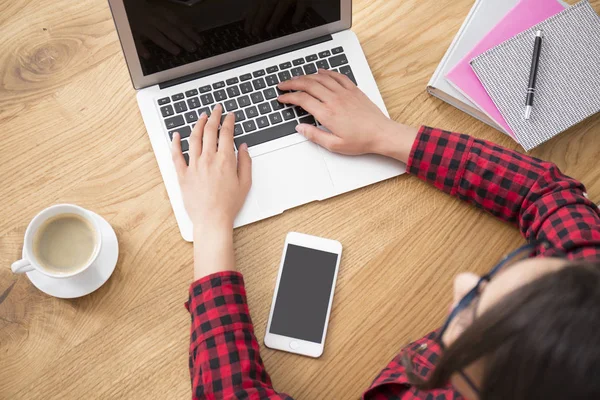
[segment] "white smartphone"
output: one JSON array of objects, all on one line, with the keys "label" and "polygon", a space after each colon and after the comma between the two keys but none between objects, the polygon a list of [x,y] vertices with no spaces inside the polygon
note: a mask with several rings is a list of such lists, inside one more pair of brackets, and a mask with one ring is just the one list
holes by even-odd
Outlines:
[{"label": "white smartphone", "polygon": [[320,357],[323,353],[327,329],[343,246],[337,241],[292,232],[287,235],[275,289],[264,341],[267,347],[311,357]]}]

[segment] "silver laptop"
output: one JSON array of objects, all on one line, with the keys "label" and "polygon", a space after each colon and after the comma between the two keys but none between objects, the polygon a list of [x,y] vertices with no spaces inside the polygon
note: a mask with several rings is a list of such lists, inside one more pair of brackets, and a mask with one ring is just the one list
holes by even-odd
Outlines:
[{"label": "silver laptop", "polygon": [[403,164],[374,155],[351,157],[334,154],[308,141],[294,130],[298,123],[319,124],[304,109],[277,102],[277,83],[293,76],[316,73],[319,68],[334,70],[350,77],[387,116],[387,111],[356,35],[351,30],[352,0],[109,0],[110,5],[134,87],[137,91],[138,103],[183,239],[192,241],[193,226],[185,210],[170,152],[171,135],[177,130],[183,136],[182,149],[187,160],[187,139],[200,114],[211,111],[216,104],[221,103],[227,112],[236,114],[235,147],[245,142],[253,159],[253,185],[246,202],[235,221],[237,227],[277,215],[289,209],[314,201],[319,201],[402,174],[406,170]]}]

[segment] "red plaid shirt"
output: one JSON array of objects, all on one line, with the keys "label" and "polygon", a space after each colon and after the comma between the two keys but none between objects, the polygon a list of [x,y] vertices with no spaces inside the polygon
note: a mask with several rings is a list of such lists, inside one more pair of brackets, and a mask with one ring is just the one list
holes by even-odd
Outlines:
[{"label": "red plaid shirt", "polygon": [[[562,174],[554,164],[523,155],[488,142],[463,135],[422,127],[412,150],[408,165],[409,172],[448,193],[484,209],[493,215],[517,226],[527,240],[545,239],[573,259],[600,259],[600,214],[598,209],[586,196],[584,186],[579,182]],[[276,392],[262,361],[246,301],[246,294],[242,275],[236,272],[223,272],[203,278],[191,285],[188,306],[192,319],[189,365],[194,399],[292,399],[289,395]],[[372,400],[397,399],[409,400],[418,399],[442,400],[463,398],[448,384],[445,388],[432,391],[420,391],[410,385],[401,362],[402,355],[406,353],[415,365],[415,372],[426,378],[433,369],[440,352],[433,333],[406,347],[378,376],[362,398]],[[540,255],[551,256],[554,250],[538,249]]]}]

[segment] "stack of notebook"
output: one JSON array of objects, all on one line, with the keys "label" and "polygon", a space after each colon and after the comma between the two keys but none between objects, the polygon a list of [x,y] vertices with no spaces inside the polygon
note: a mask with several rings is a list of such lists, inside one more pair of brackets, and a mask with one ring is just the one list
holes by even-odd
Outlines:
[{"label": "stack of notebook", "polygon": [[[600,110],[600,18],[586,0],[570,7],[559,0],[477,0],[468,16],[429,83],[428,92],[510,136],[528,151]],[[530,120],[524,119],[525,103],[535,36],[537,29],[545,31],[539,67],[533,114]]]}]

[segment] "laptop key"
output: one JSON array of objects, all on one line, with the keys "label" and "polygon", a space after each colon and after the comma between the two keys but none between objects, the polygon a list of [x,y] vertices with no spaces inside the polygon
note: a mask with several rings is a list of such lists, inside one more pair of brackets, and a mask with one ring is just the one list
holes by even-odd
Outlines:
[{"label": "laptop key", "polygon": [[194,97],[187,100],[187,101],[189,108],[189,109],[193,109],[198,108],[201,106],[200,101],[198,97]]},{"label": "laptop key", "polygon": [[316,126],[316,122],[314,118],[315,117],[308,115],[310,116],[308,116],[301,118],[300,118],[299,122],[304,124],[308,124]]},{"label": "laptop key", "polygon": [[181,148],[182,152],[185,152],[189,150],[189,144],[188,140],[181,140]]},{"label": "laptop key", "polygon": [[184,153],[184,155],[183,153],[184,159],[186,163],[186,165],[190,166],[189,165],[189,155],[188,153]]},{"label": "laptop key", "polygon": [[180,94],[176,94],[172,96],[171,95],[171,99],[174,101],[178,101],[184,99],[184,94],[182,93],[178,93]]},{"label": "laptop key", "polygon": [[240,79],[242,82],[252,79],[252,75],[250,74],[245,74],[241,76],[240,75]]},{"label": "laptop key", "polygon": [[311,55],[310,55],[306,57],[306,61],[308,62],[312,62],[318,60],[318,56],[315,54]]},{"label": "laptop key", "polygon": [[227,93],[230,98],[236,97],[240,95],[240,91],[238,87],[237,86],[227,87]]},{"label": "laptop key", "polygon": [[212,91],[212,87],[209,85],[205,85],[207,86],[200,87],[199,90],[201,94],[206,93]]},{"label": "laptop key", "polygon": [[224,103],[225,108],[228,112],[231,111],[238,109],[238,105],[234,98],[233,100],[229,100]]},{"label": "laptop key", "polygon": [[330,58],[329,57],[329,62],[332,68],[335,68],[341,65],[349,63],[345,55],[343,54],[341,54]]},{"label": "laptop key", "polygon": [[343,47],[337,47],[331,50],[333,55],[339,54],[343,52]]},{"label": "laptop key", "polygon": [[[254,121],[250,120],[250,121],[243,122],[244,131],[247,133],[250,132],[254,131],[257,129],[256,125]],[[240,147],[238,146],[237,146],[238,148]]]},{"label": "laptop key", "polygon": [[345,65],[345,66],[340,67],[339,71],[340,73],[345,75],[352,80],[355,85],[357,85],[357,82],[350,66],[349,65]]},{"label": "laptop key", "polygon": [[289,109],[284,109],[282,112],[283,119],[287,121],[295,118],[295,115],[292,109],[291,108]]},{"label": "laptop key", "polygon": [[235,118],[236,122],[240,122],[246,120],[246,117],[243,111],[244,110],[238,110],[233,114],[235,114]]},{"label": "laptop key", "polygon": [[200,98],[202,102],[202,105],[206,106],[207,105],[214,103],[214,99],[211,93],[209,93],[201,96]]},{"label": "laptop key", "polygon": [[304,75],[304,73],[302,67],[296,67],[298,68],[293,68],[291,71],[292,76],[299,76]]},{"label": "laptop key", "polygon": [[317,69],[315,65],[316,64],[311,63],[304,66],[304,72],[308,75],[317,73]]},{"label": "laptop key", "polygon": [[266,72],[269,74],[274,73],[280,70],[279,69],[277,66],[273,66],[268,68],[267,67]]},{"label": "laptop key", "polygon": [[213,93],[216,102],[227,100],[227,94],[226,96],[225,90],[218,90]]},{"label": "laptop key", "polygon": [[245,82],[240,85],[241,92],[244,94],[246,94],[251,92],[254,90],[251,83],[249,82]]},{"label": "laptop key", "polygon": [[254,106],[250,107],[249,107],[245,110],[247,118],[250,119],[251,119],[257,116],[258,116],[258,109]]},{"label": "laptop key", "polygon": [[304,64],[305,62],[303,58],[298,58],[300,59],[293,60],[293,65],[296,66]]},{"label": "laptop key", "polygon": [[296,133],[295,128],[297,124],[296,120],[264,129],[254,134],[237,137],[234,140],[236,147],[239,148],[244,143],[251,147],[287,136]]},{"label": "laptop key", "polygon": [[297,106],[294,108],[298,117],[301,117],[305,116],[310,114],[305,110],[302,108],[298,106]]},{"label": "laptop key", "polygon": [[226,84],[229,86],[236,84],[239,82],[239,79],[236,77],[232,78],[226,80]]},{"label": "laptop key", "polygon": [[245,95],[238,98],[238,102],[240,107],[246,107],[250,105],[251,105],[251,101],[249,97],[250,96]]},{"label": "laptop key", "polygon": [[194,89],[192,90],[190,90],[185,92],[187,98],[188,97],[197,96],[198,94],[198,90]]},{"label": "laptop key", "polygon": [[283,121],[281,114],[278,112],[275,113],[271,114],[270,113],[269,118],[270,120],[273,125],[277,124]]},{"label": "laptop key", "polygon": [[210,108],[206,107],[204,108],[198,110],[198,115],[201,116],[203,112],[204,113],[210,118],[211,112]]},{"label": "laptop key", "polygon": [[275,111],[280,110],[286,107],[285,106],[285,105],[281,103],[277,100],[274,100],[270,102],[272,109]]},{"label": "laptop key", "polygon": [[276,75],[270,75],[265,78],[268,86],[273,86],[278,84],[279,82],[279,81]]},{"label": "laptop key", "polygon": [[285,62],[287,63],[283,63],[279,65],[279,68],[282,70],[288,69],[292,67],[292,63],[290,62]]},{"label": "laptop key", "polygon": [[165,106],[160,108],[161,113],[164,118],[172,116],[175,114],[172,106],[170,105]]},{"label": "laptop key", "polygon": [[258,107],[260,114],[263,115],[267,114],[271,112],[272,112],[270,105],[267,103],[263,103],[258,106]]},{"label": "laptop key", "polygon": [[259,70],[254,72],[253,71],[253,76],[256,78],[266,75],[265,70]]},{"label": "laptop key", "polygon": [[327,60],[320,60],[316,62],[316,65],[318,69],[322,69],[329,70],[330,68],[329,64]]},{"label": "laptop key", "polygon": [[165,120],[165,125],[167,129],[172,129],[182,125],[185,123],[184,119],[182,115],[176,115],[176,116],[166,119]]},{"label": "laptop key", "polygon": [[184,114],[184,116],[187,123],[190,124],[196,122],[198,119],[198,114],[195,112],[197,111],[191,111]]},{"label": "laptop key", "polygon": [[190,127],[188,126],[183,126],[183,127],[169,131],[169,136],[172,142],[173,138],[173,134],[176,132],[178,132],[180,134],[180,138],[183,139],[189,137],[192,131]]},{"label": "laptop key", "polygon": [[185,102],[181,101],[182,102],[175,103],[174,106],[175,110],[177,113],[181,113],[186,111],[188,110]]},{"label": "laptop key", "polygon": [[171,99],[168,97],[160,99],[159,98],[158,103],[159,105],[163,105],[167,104],[171,102]]},{"label": "laptop key", "polygon": [[251,97],[253,104],[256,104],[264,101],[264,98],[261,92],[255,92],[251,94]]},{"label": "laptop key", "polygon": [[212,85],[215,90],[224,88],[225,86],[225,82],[221,81],[222,82],[218,82]]},{"label": "laptop key", "polygon": [[264,96],[268,101],[277,97],[277,93],[274,88],[270,88],[263,91]]},{"label": "laptop key", "polygon": [[237,136],[243,134],[244,132],[241,124],[235,124],[234,131],[234,136]]},{"label": "laptop key", "polygon": [[284,72],[280,72],[278,75],[280,82],[283,82],[291,79],[291,75],[289,71],[282,71]]},{"label": "laptop key", "polygon": [[269,126],[270,125],[267,117],[265,116],[262,117],[258,118],[257,117],[256,121],[258,128],[261,129]]},{"label": "laptop key", "polygon": [[319,56],[319,58],[325,58],[331,56],[331,52],[329,51],[323,51],[318,54]]},{"label": "laptop key", "polygon": [[260,90],[266,88],[266,84],[264,79],[262,78],[258,78],[260,79],[257,79],[252,82],[255,90]]}]

